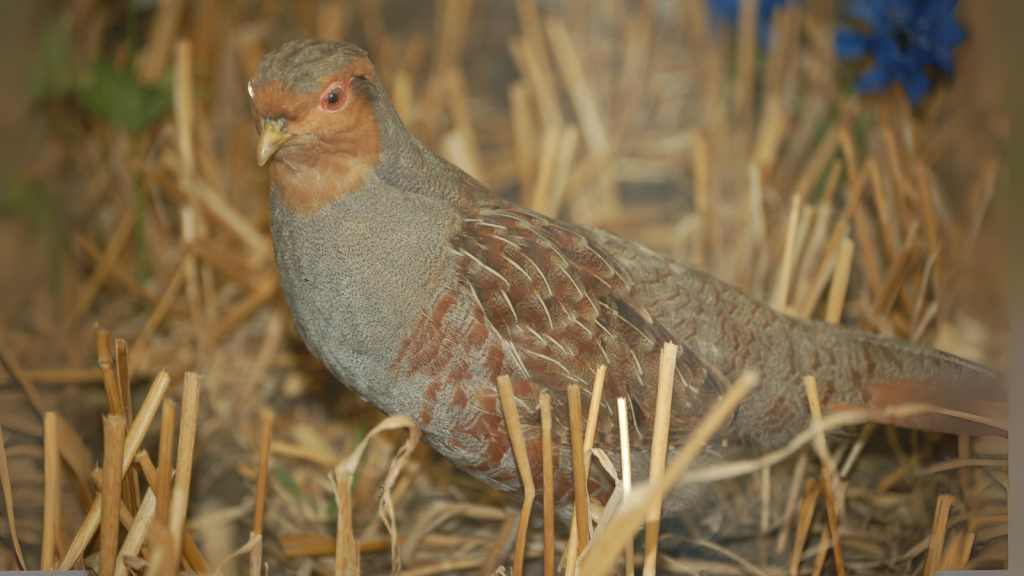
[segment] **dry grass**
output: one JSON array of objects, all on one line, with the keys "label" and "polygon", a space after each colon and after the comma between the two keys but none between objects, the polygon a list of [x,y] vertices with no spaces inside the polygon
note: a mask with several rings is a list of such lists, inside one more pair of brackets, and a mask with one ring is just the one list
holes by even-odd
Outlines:
[{"label": "dry grass", "polygon": [[[793,316],[826,320],[934,346],[998,368],[1006,363],[1005,288],[996,186],[1006,175],[1000,154],[1008,128],[982,39],[972,38],[959,55],[958,76],[914,111],[898,91],[867,99],[847,94],[848,70],[836,62],[829,39],[837,17],[830,2],[808,2],[777,13],[771,23],[777,42],[762,47],[748,2],[736,33],[715,25],[703,0],[662,3],[437,0],[434,4],[410,1],[162,2],[139,21],[105,1],[46,15],[34,2],[22,15],[27,28],[51,18],[71,44],[69,64],[79,77],[98,56],[150,83],[165,77],[169,111],[135,133],[71,103],[72,95],[43,101],[24,115],[22,133],[46,135],[25,148],[25,181],[40,185],[53,213],[50,227],[30,227],[19,214],[0,216],[0,242],[27,248],[0,260],[3,271],[19,271],[0,296],[0,424],[5,445],[0,455],[5,521],[0,523],[0,568],[37,567],[52,557],[62,569],[88,564],[115,573],[256,573],[263,565],[290,574],[479,572],[495,562],[547,573],[559,552],[591,574],[622,564],[623,551],[647,510],[658,489],[621,483],[616,500],[577,518],[578,536],[503,509],[504,499],[409,440],[371,431],[383,418],[334,382],[299,343],[280,293],[267,226],[267,172],[256,167],[245,83],[263,54],[287,38],[312,36],[353,40],[367,47],[401,117],[422,141],[502,194],[540,212],[606,228],[696,264]],[[690,471],[684,459],[668,460],[665,481],[713,482],[720,506],[680,534],[663,527],[656,560],[659,572],[708,574],[875,573],[915,574],[931,568],[1002,568],[1006,553],[1006,445],[970,438],[953,453],[947,437],[863,427],[860,434],[837,435],[822,449],[822,434],[863,423],[859,415],[826,416],[780,452]],[[106,506],[89,473],[102,447],[105,412],[125,418],[125,438],[119,479],[123,506]],[[975,5],[962,7],[974,29],[984,29],[985,11]],[[89,543],[105,522],[107,546],[91,560]],[[74,474],[63,479],[50,474],[55,457]],[[111,553],[110,526],[129,525]],[[176,459],[173,402],[182,408]],[[273,411],[273,439],[263,414]],[[152,426],[160,407],[168,420]],[[823,467],[812,465],[811,442]]]}]

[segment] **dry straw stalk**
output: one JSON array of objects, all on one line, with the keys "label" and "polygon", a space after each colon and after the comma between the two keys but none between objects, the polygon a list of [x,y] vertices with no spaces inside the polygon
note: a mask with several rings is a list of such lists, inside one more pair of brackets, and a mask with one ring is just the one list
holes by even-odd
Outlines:
[{"label": "dry straw stalk", "polygon": [[44,416],[44,508],[43,533],[40,564],[43,571],[53,570],[56,551],[56,534],[59,529],[59,524],[61,516],[60,505],[60,458],[58,448],[58,442],[57,413],[48,411]]},{"label": "dry straw stalk", "polygon": [[[672,343],[666,343],[662,351],[661,356],[650,461],[649,482],[654,485],[660,482],[664,475],[667,454],[670,423],[672,396],[678,346]],[[661,495],[655,495],[648,509],[646,521],[644,567],[644,576],[654,576],[656,571],[658,540],[661,516]]]},{"label": "dry straw stalk", "polygon": [[[828,515],[830,531],[832,535],[832,545],[835,555],[838,576],[845,576],[845,567],[839,535],[837,508],[833,492],[832,471],[835,467],[826,443],[824,432],[820,431],[815,438],[814,447],[818,454],[821,464],[824,492]],[[804,382],[810,407],[813,423],[820,424],[822,420],[822,414],[818,396],[816,380],[813,376],[805,376]]]},{"label": "dry straw stalk", "polygon": [[100,565],[99,576],[113,576],[119,544],[119,514],[121,506],[122,478],[121,462],[123,461],[124,451],[125,420],[120,414],[111,414],[104,417],[104,461],[102,491],[102,501],[100,529]]},{"label": "dry straw stalk", "polygon": [[552,421],[550,396],[546,393],[542,393],[540,397],[540,405],[542,440],[543,515],[544,530],[544,576],[555,576],[555,528],[554,505],[552,444],[551,435],[551,425]]},{"label": "dry straw stalk", "polygon": [[7,456],[3,438],[3,431],[0,427],[0,486],[4,499],[7,518],[13,544],[18,560],[22,570],[27,570],[17,532],[13,505],[12,486],[8,464]]},{"label": "dry straw stalk", "polygon": [[[165,372],[161,372],[154,381],[136,419],[130,429],[125,440],[124,459],[121,466],[122,478],[127,472],[155,415],[157,409],[170,382],[170,378]],[[102,497],[94,501],[80,529],[58,569],[63,570],[69,570],[82,555],[88,543],[96,533],[100,523],[100,506]]]},{"label": "dry straw stalk", "polygon": [[676,455],[661,481],[651,483],[634,491],[633,497],[623,501],[622,506],[604,533],[601,541],[595,541],[594,553],[588,556],[581,569],[582,574],[604,576],[612,571],[616,559],[648,513],[651,506],[660,502],[662,497],[682,478],[692,461],[750,391],[757,383],[757,375],[745,371],[696,428]]},{"label": "dry straw stalk", "polygon": [[524,496],[524,501],[517,530],[513,570],[513,576],[522,576],[527,532],[530,513],[535,495],[535,489],[526,446],[523,436],[514,394],[509,376],[500,376],[497,381],[502,407],[510,437],[514,454],[523,484]]}]

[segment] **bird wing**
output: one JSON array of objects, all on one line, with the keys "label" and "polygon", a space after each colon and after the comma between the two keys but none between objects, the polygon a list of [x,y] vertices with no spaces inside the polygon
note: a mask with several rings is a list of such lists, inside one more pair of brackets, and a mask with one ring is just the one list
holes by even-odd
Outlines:
[{"label": "bird wing", "polygon": [[[588,229],[562,223],[527,210],[506,206],[491,206],[478,209],[464,220],[460,233],[453,238],[454,248],[461,256],[459,274],[471,288],[492,327],[513,348],[517,361],[534,385],[551,393],[555,403],[564,401],[567,385],[579,384],[584,392],[590,391],[596,370],[601,364],[608,366],[597,445],[616,446],[613,410],[617,396],[628,398],[637,434],[630,436],[638,448],[649,448],[653,426],[660,354],[664,343],[676,340],[650,313],[628,271],[591,236]],[[679,345],[673,393],[671,439],[684,437],[725,390],[722,376],[685,342],[675,342]]]},{"label": "bird wing", "polygon": [[1006,435],[1007,421],[1005,380],[983,367],[960,358],[905,341],[870,334],[854,328],[792,318],[779,313],[731,285],[612,233],[587,229],[588,235],[608,252],[630,273],[654,318],[672,334],[695,345],[705,361],[715,366],[729,383],[744,369],[755,369],[763,381],[737,409],[731,431],[742,444],[780,448],[809,423],[809,411],[802,378],[813,374],[818,380],[822,409],[827,413],[845,410],[883,409],[901,404],[930,404],[941,411],[909,416],[885,416],[874,410],[864,416],[878,422],[945,433]]}]

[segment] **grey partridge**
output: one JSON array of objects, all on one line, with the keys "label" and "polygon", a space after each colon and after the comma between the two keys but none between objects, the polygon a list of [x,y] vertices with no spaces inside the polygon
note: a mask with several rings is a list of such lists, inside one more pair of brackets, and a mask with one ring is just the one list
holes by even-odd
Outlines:
[{"label": "grey partridge", "polygon": [[[741,405],[719,437],[734,446],[758,449],[777,448],[808,424],[810,416],[802,376],[816,375],[825,412],[924,400],[960,410],[1005,398],[1001,387],[987,369],[941,352],[847,328],[787,317],[707,274],[614,234],[549,218],[503,201],[461,170],[426,149],[400,121],[364,51],[350,44],[306,40],[289,42],[264,57],[249,86],[259,138],[258,164],[269,163],[271,229],[281,284],[300,336],[316,358],[361,398],[388,414],[407,414],[424,430],[426,442],[458,467],[499,490],[514,491],[522,488],[499,402],[496,377],[511,375],[536,484],[542,489],[538,396],[547,391],[554,403],[554,499],[563,509],[573,502],[566,393],[572,383],[588,392],[597,367],[607,365],[607,379],[600,409],[597,442],[617,463],[616,397],[629,399],[635,480],[647,477],[660,349],[669,341],[679,344],[671,412],[670,447],[679,445],[744,368],[758,371],[762,383]],[[1006,433],[947,415],[903,419],[897,424],[957,433]],[[679,489],[665,500],[668,510],[685,505],[695,492]],[[709,449],[703,462],[718,457]]]}]

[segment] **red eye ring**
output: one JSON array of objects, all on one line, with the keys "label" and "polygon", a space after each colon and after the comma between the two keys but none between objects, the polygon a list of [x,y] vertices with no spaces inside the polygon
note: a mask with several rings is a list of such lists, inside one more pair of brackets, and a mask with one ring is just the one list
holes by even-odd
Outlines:
[{"label": "red eye ring", "polygon": [[322,109],[331,112],[335,112],[343,108],[347,100],[346,86],[340,83],[330,86],[323,94],[320,103]]}]

